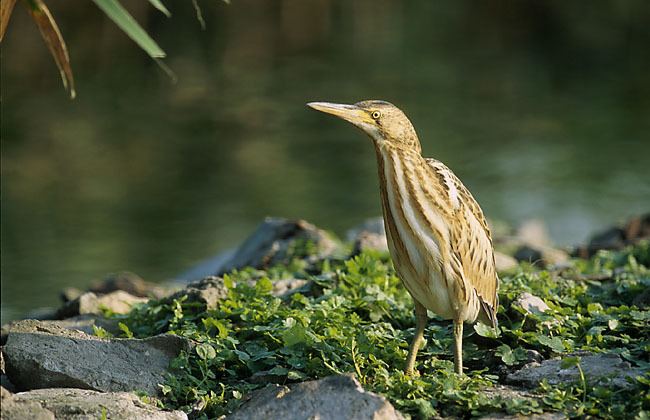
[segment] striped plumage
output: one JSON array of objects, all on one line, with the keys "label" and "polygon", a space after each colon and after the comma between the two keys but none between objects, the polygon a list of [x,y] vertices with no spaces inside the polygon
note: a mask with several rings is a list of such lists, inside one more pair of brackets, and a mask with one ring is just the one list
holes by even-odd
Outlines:
[{"label": "striped plumage", "polygon": [[352,105],[309,103],[312,108],[338,116],[363,129],[373,140],[377,158],[382,207],[390,252],[397,272],[415,302],[416,321],[416,333],[410,348],[406,369],[407,373],[412,373],[418,348],[422,340],[427,320],[426,309],[430,310],[443,318],[454,320],[455,351],[454,355],[456,372],[462,373],[462,323],[479,321],[496,327],[497,297],[498,280],[496,272],[490,232],[480,207],[467,189],[448,167],[437,160],[422,158],[420,142],[413,127],[405,114],[393,105],[383,101],[365,101]]}]

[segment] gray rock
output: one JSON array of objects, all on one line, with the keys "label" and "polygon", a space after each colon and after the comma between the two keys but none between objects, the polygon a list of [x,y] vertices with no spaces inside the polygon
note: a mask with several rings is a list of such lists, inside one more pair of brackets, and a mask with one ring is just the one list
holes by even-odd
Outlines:
[{"label": "gray rock", "polygon": [[519,415],[511,415],[504,413],[495,413],[480,417],[479,420],[563,420],[568,418],[565,414],[556,412],[546,412],[548,413],[525,415],[527,416]]},{"label": "gray rock", "polygon": [[630,244],[634,244],[641,240],[650,238],[650,212],[646,214],[634,217],[628,220],[623,227],[612,227],[604,231],[598,233],[592,236],[587,244],[578,246],[572,251],[572,256],[584,258],[589,258],[595,254],[600,250],[614,250],[621,249]]},{"label": "gray rock", "polygon": [[357,255],[366,250],[374,250],[384,252],[388,252],[388,246],[383,217],[374,218],[368,219],[361,224],[351,229],[346,232],[346,238],[348,241],[353,243],[352,255]]},{"label": "gray rock", "polygon": [[356,240],[358,236],[364,233],[369,233],[379,235],[386,236],[385,226],[383,219],[381,216],[367,219],[362,223],[350,229],[346,233],[346,239],[348,242],[352,242]]},{"label": "gray rock", "polygon": [[530,363],[534,362],[541,363],[544,359],[542,355],[537,350],[531,349],[526,349],[526,362],[524,363]]},{"label": "gray rock", "polygon": [[100,296],[92,292],[87,292],[73,300],[66,303],[58,312],[58,318],[62,319],[78,315],[89,314],[100,314],[105,310],[111,310],[113,313],[122,314],[128,313],[134,304],[147,302],[148,298],[137,297],[123,291],[119,290]]},{"label": "gray rock", "polygon": [[41,321],[46,324],[58,326],[67,329],[80,331],[90,335],[94,335],[94,327],[102,328],[112,334],[120,334],[121,331],[118,326],[118,320],[105,318],[101,315],[89,314],[88,314],[74,316],[63,320],[45,321]]},{"label": "gray rock", "polygon": [[7,390],[11,392],[15,392],[15,386],[11,382],[6,374],[5,368],[4,353],[4,348],[0,346],[0,386]]},{"label": "gray rock", "polygon": [[486,387],[482,389],[482,393],[488,398],[492,399],[499,398],[504,400],[521,399],[535,399],[539,398],[539,394],[537,394],[529,390],[517,388],[511,386],[503,385],[496,385],[491,387]]},{"label": "gray rock", "polygon": [[59,295],[63,303],[66,303],[74,300],[80,297],[80,296],[85,292],[75,287],[67,287],[61,290]]},{"label": "gray rock", "polygon": [[508,271],[517,267],[518,263],[516,259],[506,254],[501,252],[496,251],[494,252],[495,262],[496,268],[498,272]]},{"label": "gray rock", "polygon": [[525,221],[519,226],[515,235],[523,243],[536,248],[550,247],[551,243],[547,229],[544,222],[538,219],[530,219]]},{"label": "gray rock", "polygon": [[534,314],[540,314],[545,312],[551,308],[542,300],[542,299],[527,292],[524,292],[518,296],[514,303],[524,309],[527,313]]},{"label": "gray rock", "polygon": [[211,276],[215,273],[221,272],[222,268],[226,264],[231,260],[237,250],[236,248],[224,251],[214,256],[212,256],[202,261],[176,276],[172,281],[174,286],[182,286],[192,281],[210,276]]},{"label": "gray rock", "polygon": [[[104,328],[108,332],[112,334],[119,334],[120,330],[118,326],[118,320],[105,318],[103,316],[94,314],[84,314],[75,316],[61,320],[42,320],[41,322],[45,324],[58,326],[68,329],[81,331],[90,335],[94,335],[94,331],[93,326]],[[0,344],[5,346],[10,329],[16,324],[22,321],[18,320],[2,325],[0,332]]]},{"label": "gray rock", "polygon": [[405,418],[383,397],[364,390],[356,379],[351,375],[335,375],[320,380],[304,382],[290,386],[270,385],[254,393],[249,400],[227,418],[232,420],[265,418],[272,419],[296,420],[309,419],[331,420],[348,419],[373,419],[378,420],[401,419]]},{"label": "gray rock", "polygon": [[[128,420],[132,419],[155,420],[187,420],[187,415],[181,411],[163,411],[150,404],[145,404],[134,394],[122,392],[103,393],[90,390],[64,388],[42,389],[19,393],[9,397],[10,406],[15,410],[31,407],[30,414],[42,413],[40,418],[66,420],[97,419],[103,418]],[[3,403],[3,419],[12,420],[35,418],[31,416],[21,416],[20,412],[10,410],[7,414]]]},{"label": "gray rock", "polygon": [[363,232],[354,240],[353,246],[352,255],[357,255],[364,251],[369,250],[384,252],[388,252],[389,250],[386,236],[374,233]]},{"label": "gray rock", "polygon": [[518,248],[514,254],[515,259],[520,262],[528,262],[537,265],[543,266],[543,256],[541,251],[528,245],[523,245]]},{"label": "gray rock", "polygon": [[273,282],[273,288],[272,293],[274,296],[281,297],[289,296],[297,292],[302,292],[310,290],[311,282],[304,279],[289,278],[287,279],[283,279],[277,280]]},{"label": "gray rock", "polygon": [[215,276],[209,276],[197,282],[192,283],[163,300],[170,301],[186,297],[186,302],[190,302],[197,303],[204,306],[204,308],[209,310],[217,308],[220,301],[227,297],[228,290],[227,289],[222,278]]},{"label": "gray rock", "polygon": [[[267,268],[280,263],[285,263],[294,257],[318,260],[332,255],[338,248],[336,241],[326,232],[303,220],[294,221],[281,218],[267,218],[235,252],[230,259],[224,262],[214,275],[220,275],[244,267]],[[305,253],[302,248],[308,241],[315,246],[315,252]]]},{"label": "gray rock", "polygon": [[103,280],[92,283],[88,291],[98,294],[106,294],[120,290],[134,296],[160,299],[170,294],[170,289],[157,284],[146,281],[136,274],[127,271],[108,274]]},{"label": "gray rock", "polygon": [[[625,388],[631,386],[627,379],[645,373],[642,369],[634,368],[627,362],[621,359],[618,355],[602,353],[602,354],[578,353],[572,355],[581,357],[580,365],[584,372],[586,380],[590,383],[608,384],[620,388]],[[544,378],[552,385],[580,381],[579,370],[575,367],[562,369],[560,358],[555,358],[538,363],[531,363],[508,375],[506,379],[507,383],[519,385],[530,388],[536,388]]]},{"label": "gray rock", "polygon": [[55,414],[43,407],[39,402],[31,401],[16,401],[16,400],[13,394],[3,387],[0,387],[0,394],[1,408],[0,417],[4,420],[23,420],[27,419],[34,420],[55,420]]},{"label": "gray rock", "polygon": [[170,361],[178,355],[181,350],[189,350],[189,344],[185,339],[171,335],[161,335],[145,339],[102,339],[79,332],[43,322],[31,320],[25,320],[14,324],[10,330],[4,352],[7,371],[10,380],[21,390],[54,387],[70,387],[106,391],[130,391],[139,390],[152,394],[158,393],[158,384],[164,382],[164,376],[168,371]]}]

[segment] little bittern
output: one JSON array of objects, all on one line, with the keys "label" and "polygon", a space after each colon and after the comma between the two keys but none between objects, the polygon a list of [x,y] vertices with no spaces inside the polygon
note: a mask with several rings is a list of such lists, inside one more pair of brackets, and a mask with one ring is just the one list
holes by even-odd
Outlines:
[{"label": "little bittern", "polygon": [[498,303],[497,291],[498,285],[491,235],[481,208],[467,189],[448,167],[436,160],[422,157],[419,139],[410,121],[402,111],[388,102],[372,100],[351,105],[317,102],[308,103],[311,108],[342,118],[366,132],[373,141],[377,159],[382,207],[389,248],[396,271],[415,302],[416,331],[408,353],[405,372],[412,375],[418,349],[421,344],[429,310],[444,318],[453,320],[454,334],[454,363],[456,373],[462,373],[462,347],[463,323],[479,321],[496,328]]}]

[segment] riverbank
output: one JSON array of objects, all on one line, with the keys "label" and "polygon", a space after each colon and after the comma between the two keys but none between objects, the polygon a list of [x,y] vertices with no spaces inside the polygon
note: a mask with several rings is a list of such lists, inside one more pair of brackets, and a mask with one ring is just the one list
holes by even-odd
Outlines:
[{"label": "riverbank", "polygon": [[113,418],[212,418],[226,415],[235,418],[303,418],[308,416],[370,418],[485,417],[543,414],[552,419],[587,415],[606,418],[641,417],[650,411],[649,391],[650,281],[650,218],[646,216],[597,234],[589,243],[570,250],[555,249],[547,240],[540,222],[529,223],[516,230],[493,226],[501,282],[498,332],[479,325],[467,328],[464,351],[467,370],[463,377],[453,374],[450,323],[431,317],[426,333],[427,341],[418,358],[419,377],[405,377],[401,370],[414,329],[412,302],[392,270],[381,223],[375,220],[351,230],[344,242],[306,222],[268,219],[233,252],[213,258],[186,274],[201,280],[189,284],[153,285],[129,273],[114,275],[87,291],[65,289],[61,308],[38,315],[44,320],[18,321],[2,327],[3,418],[70,418],[73,411]]}]

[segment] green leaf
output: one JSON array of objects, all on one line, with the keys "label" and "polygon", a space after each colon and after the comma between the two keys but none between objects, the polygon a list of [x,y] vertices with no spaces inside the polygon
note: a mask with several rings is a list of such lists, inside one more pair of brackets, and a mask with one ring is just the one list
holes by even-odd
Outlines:
[{"label": "green leaf", "polygon": [[210,360],[215,358],[216,356],[216,352],[215,350],[210,344],[206,343],[202,343],[197,346],[195,350],[198,356],[203,360]]},{"label": "green leaf", "polygon": [[207,318],[201,320],[204,326],[208,331],[212,328],[216,328],[218,331],[218,337],[222,339],[228,337],[228,329],[224,323],[220,320],[215,319],[211,317]]},{"label": "green leaf", "polygon": [[273,375],[284,376],[286,376],[287,375],[289,371],[285,368],[280,366],[276,366],[270,370],[269,373]]},{"label": "green leaf", "polygon": [[608,326],[610,330],[614,330],[618,327],[619,323],[619,321],[615,319],[610,319],[608,322]]},{"label": "green leaf", "polygon": [[559,337],[551,337],[540,335],[537,338],[539,343],[550,348],[557,353],[561,353],[565,351],[565,348],[562,341]]},{"label": "green leaf", "polygon": [[287,377],[287,379],[292,380],[301,380],[306,378],[306,376],[304,373],[297,371],[289,371]]},{"label": "green leaf", "polygon": [[118,325],[119,329],[124,332],[125,336],[128,338],[133,338],[134,335],[133,334],[130,330],[128,326],[122,322],[119,322]]},{"label": "green leaf", "polygon": [[167,55],[135,20],[121,4],[116,0],[93,0],[94,3],[119,27],[148,54],[151,58],[163,58]]},{"label": "green leaf", "polygon": [[293,318],[289,318],[287,321],[291,320],[293,322],[288,322],[293,326],[281,333],[285,346],[288,347],[301,343],[306,343],[309,339],[305,327],[301,323],[297,322]]},{"label": "green leaf", "polygon": [[157,9],[168,17],[168,18],[171,17],[171,13],[169,11],[160,0],[148,0],[150,4],[151,4]]},{"label": "green leaf", "polygon": [[493,328],[482,323],[478,322],[474,325],[474,329],[477,333],[478,334],[483,337],[493,338],[497,338],[498,336],[497,331]]},{"label": "green leaf", "polygon": [[100,338],[109,338],[113,335],[108,332],[108,331],[101,327],[95,326],[97,325],[92,325],[94,335]]},{"label": "green leaf", "polygon": [[508,345],[504,344],[503,344],[496,349],[496,354],[501,357],[501,359],[506,365],[510,366],[515,364],[517,360],[512,350]]},{"label": "green leaf", "polygon": [[273,289],[273,284],[270,279],[266,277],[262,277],[256,282],[255,286],[255,290],[259,293],[263,295],[266,295],[270,293]]},{"label": "green leaf", "polygon": [[245,362],[250,360],[250,355],[247,353],[243,351],[237,350],[233,350],[233,351],[238,357],[241,361]]}]

